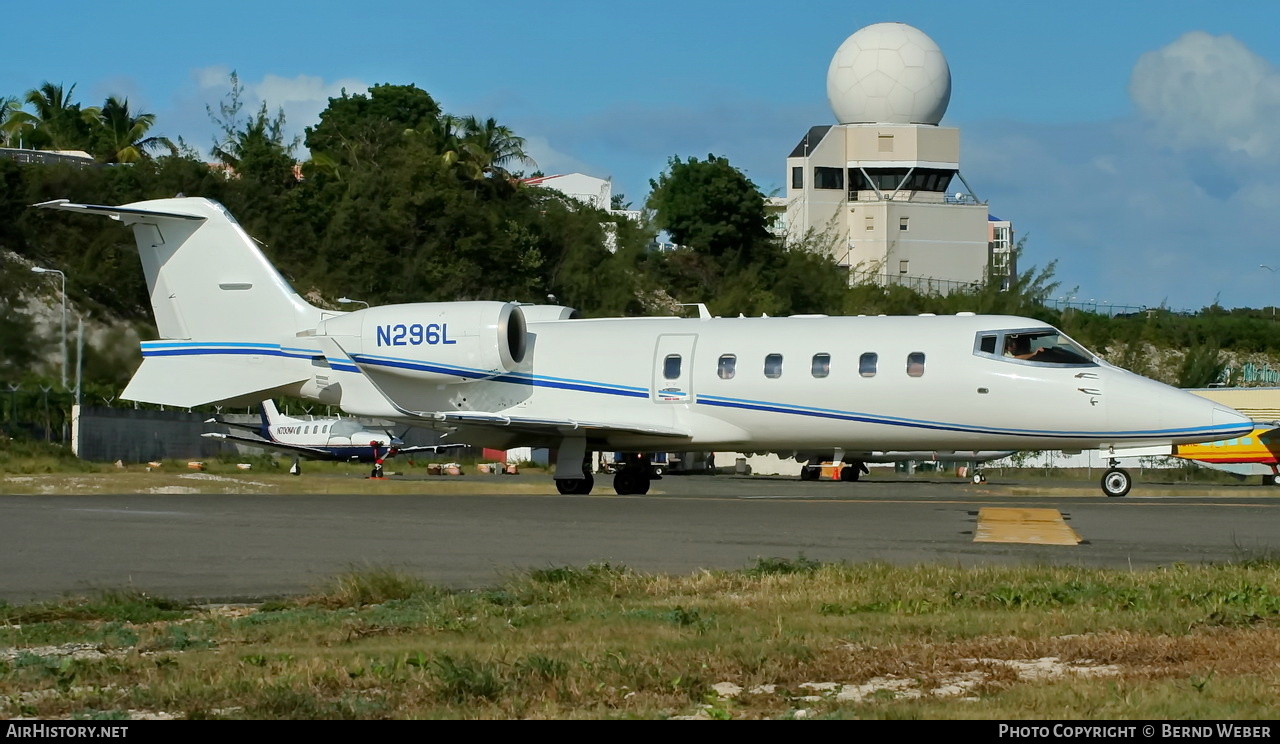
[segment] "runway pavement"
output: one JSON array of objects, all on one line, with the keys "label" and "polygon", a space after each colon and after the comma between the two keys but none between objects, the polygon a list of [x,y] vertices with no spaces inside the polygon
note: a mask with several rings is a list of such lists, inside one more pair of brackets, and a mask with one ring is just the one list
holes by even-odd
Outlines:
[{"label": "runway pavement", "polygon": [[[723,476],[670,476],[655,483],[652,495],[618,497],[599,480],[596,496],[502,495],[500,479],[491,495],[434,495],[427,480],[420,495],[361,495],[361,481],[353,478],[351,495],[132,494],[0,496],[0,601],[23,602],[108,588],[132,588],[167,596],[208,600],[245,600],[309,591],[333,575],[355,567],[392,566],[439,585],[462,588],[495,585],[506,575],[528,569],[606,561],[646,572],[688,573],[700,569],[742,569],[762,557],[959,565],[1042,563],[1123,568],[1280,556],[1280,489],[1180,487],[1138,488],[1126,499],[1101,498],[1093,484],[995,482],[979,486],[953,480],[834,483]],[[983,506],[1057,508],[1084,542],[1074,546],[974,543],[975,517]]]}]

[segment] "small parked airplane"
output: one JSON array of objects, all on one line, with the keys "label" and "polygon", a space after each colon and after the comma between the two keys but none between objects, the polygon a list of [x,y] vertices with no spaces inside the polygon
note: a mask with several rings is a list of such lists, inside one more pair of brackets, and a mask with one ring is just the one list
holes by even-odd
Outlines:
[{"label": "small parked airplane", "polygon": [[289,472],[300,475],[299,457],[318,460],[372,462],[377,465],[387,458],[400,454],[408,454],[466,447],[462,444],[425,445],[404,447],[402,440],[386,430],[370,430],[350,418],[297,419],[280,414],[272,400],[262,400],[260,408],[261,422],[257,425],[231,422],[218,415],[205,421],[252,432],[257,436],[246,436],[233,433],[210,432],[202,434],[205,438],[234,441],[260,448],[293,453],[296,459]]},{"label": "small parked airplane", "polygon": [[[594,484],[587,455],[592,450],[638,453],[672,451],[813,452],[933,451],[1104,448],[1113,459],[1101,485],[1107,495],[1125,496],[1133,481],[1116,459],[1125,447],[1210,441],[1248,435],[1253,423],[1233,409],[1114,367],[1040,320],[1008,316],[837,317],[713,318],[703,307],[698,318],[661,317],[578,319],[570,307],[490,301],[397,304],[343,312],[316,308],[295,292],[223,206],[205,198],[172,198],[113,207],[53,201],[36,206],[113,218],[133,228],[161,340],[142,342],[143,362],[121,397],[178,406],[249,403],[285,394],[336,406],[351,414],[450,431],[471,444],[490,447],[547,446],[557,449],[555,480],[561,494],[589,494]],[[646,493],[652,476],[643,454],[613,476],[619,494]]]},{"label": "small parked airplane", "polygon": [[1173,456],[1193,461],[1208,467],[1232,473],[1239,476],[1259,475],[1264,485],[1280,486],[1280,429],[1270,426],[1256,428],[1245,436],[1217,442],[1198,444],[1179,444],[1172,447]]}]

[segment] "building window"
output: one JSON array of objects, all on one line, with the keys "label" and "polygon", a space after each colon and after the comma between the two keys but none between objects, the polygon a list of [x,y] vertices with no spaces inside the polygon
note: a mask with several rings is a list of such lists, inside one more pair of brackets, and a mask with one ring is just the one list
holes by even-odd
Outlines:
[{"label": "building window", "polygon": [[865,230],[869,232],[874,231],[874,216],[867,216],[865,219]]},{"label": "building window", "polygon": [[905,232],[909,230],[909,217],[900,217],[899,227],[900,231]]},{"label": "building window", "polygon": [[736,366],[736,356],[731,354],[726,354],[719,357],[717,372],[718,378],[727,380],[731,379],[735,376]]},{"label": "building window", "polygon": [[878,151],[884,153],[890,153],[894,151],[894,135],[878,135]]},{"label": "building window", "polygon": [[664,361],[663,370],[664,378],[668,380],[675,380],[680,377],[682,362],[681,356],[672,354],[666,357]]},{"label": "building window", "polygon": [[830,371],[830,354],[823,353],[813,355],[811,367],[812,376],[816,378],[824,378],[828,376]]},{"label": "building window", "polygon": [[860,376],[868,378],[875,376],[877,368],[878,354],[868,352],[861,355],[859,361],[859,372]]},{"label": "building window", "polygon": [[804,185],[804,181],[803,177],[804,169],[803,167],[792,167],[791,172],[791,187],[794,189],[803,189]]},{"label": "building window", "polygon": [[766,356],[764,366],[764,373],[767,378],[778,378],[782,375],[783,355],[774,353]]},{"label": "building window", "polygon": [[905,275],[909,273],[909,260],[899,260],[899,274]]},{"label": "building window", "polygon": [[814,189],[827,189],[842,190],[844,187],[844,172],[843,168],[822,167],[814,167]]},{"label": "building window", "polygon": [[908,355],[907,364],[907,374],[912,377],[920,377],[924,374],[925,356],[924,352],[913,352]]}]

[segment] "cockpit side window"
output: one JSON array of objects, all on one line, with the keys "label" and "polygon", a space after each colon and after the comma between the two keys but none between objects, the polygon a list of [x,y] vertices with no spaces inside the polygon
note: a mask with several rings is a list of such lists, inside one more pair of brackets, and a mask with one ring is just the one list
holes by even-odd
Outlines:
[{"label": "cockpit side window", "polygon": [[1040,365],[1069,366],[1096,366],[1093,355],[1060,332],[1052,327],[994,332],[980,332],[975,339],[974,354],[993,357],[1007,361],[1023,362]]}]

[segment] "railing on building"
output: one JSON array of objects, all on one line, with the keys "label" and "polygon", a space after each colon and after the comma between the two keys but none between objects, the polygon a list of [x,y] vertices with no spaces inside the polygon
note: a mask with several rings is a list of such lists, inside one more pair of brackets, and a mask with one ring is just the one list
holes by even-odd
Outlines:
[{"label": "railing on building", "polygon": [[21,164],[71,164],[82,168],[96,164],[94,158],[66,153],[14,148],[0,148],[0,158],[5,158]]},{"label": "railing on building", "polygon": [[969,282],[903,274],[881,273],[877,274],[865,273],[855,273],[854,278],[854,284],[875,284],[886,287],[893,286],[905,287],[924,295],[937,296],[942,296],[958,291],[974,291],[982,287],[982,282],[978,281]]}]

